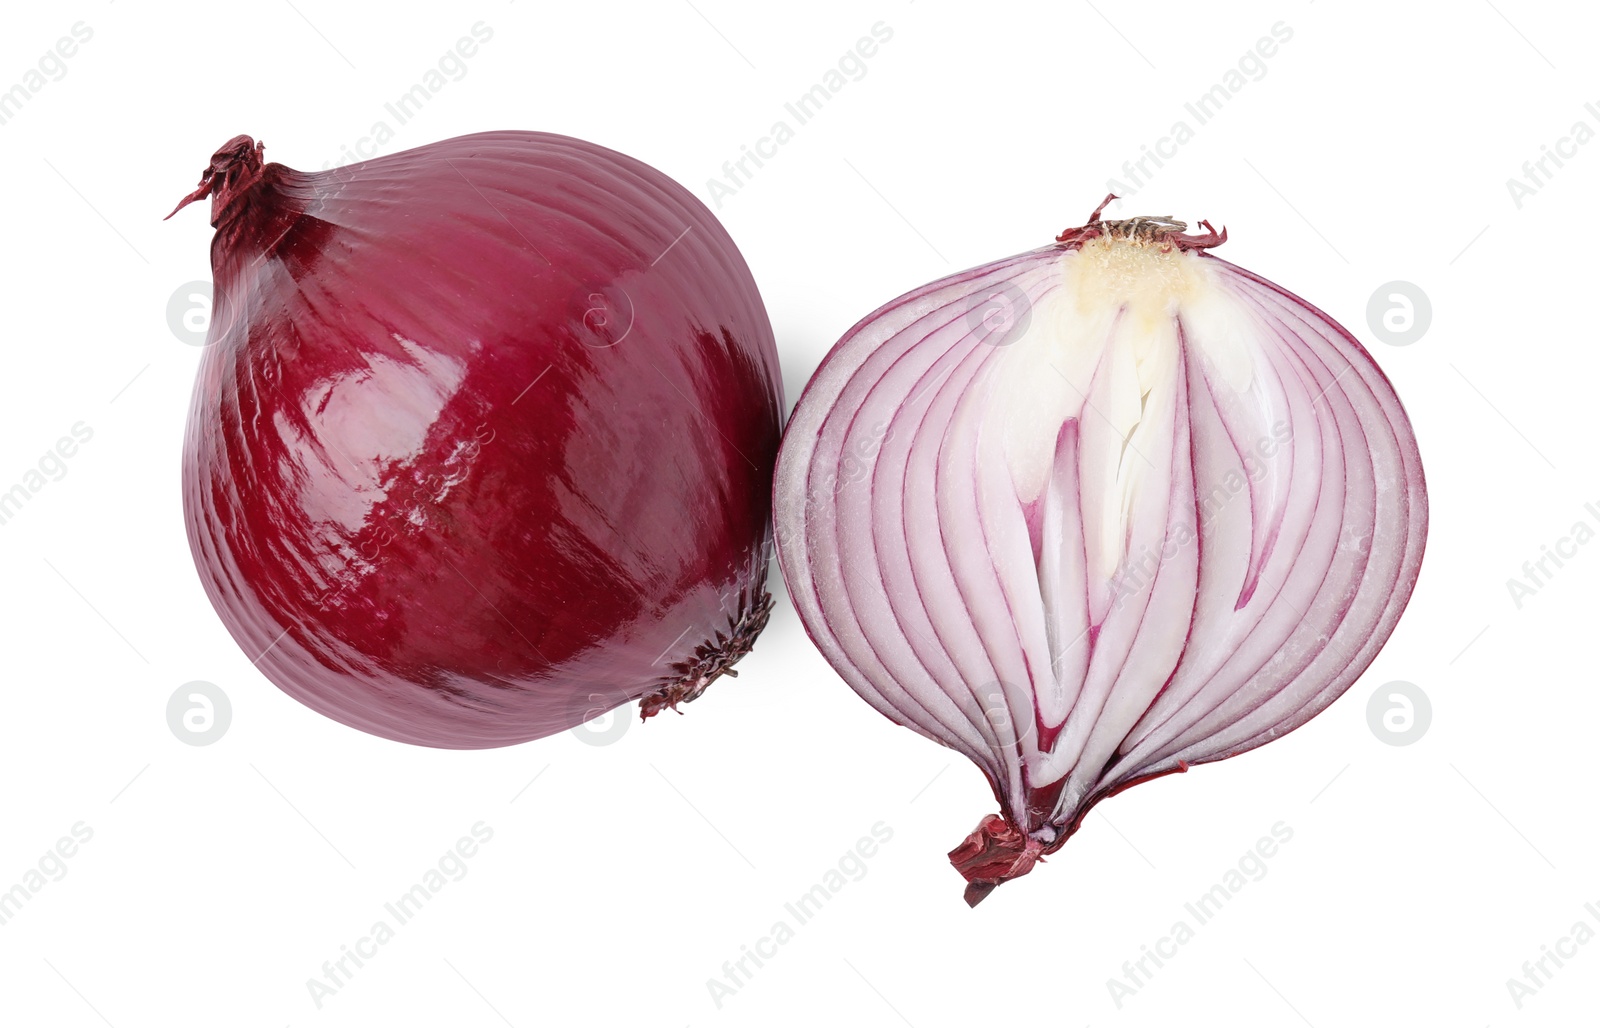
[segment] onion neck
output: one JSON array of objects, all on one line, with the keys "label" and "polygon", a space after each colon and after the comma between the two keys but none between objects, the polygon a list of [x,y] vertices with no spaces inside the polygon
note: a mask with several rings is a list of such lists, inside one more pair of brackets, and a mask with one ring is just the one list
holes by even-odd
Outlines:
[{"label": "onion neck", "polygon": [[1042,858],[1049,843],[1024,832],[1008,818],[992,814],[985,817],[976,830],[948,855],[952,864],[968,881],[963,897],[969,906],[975,906],[1000,884],[1028,873]]},{"label": "onion neck", "polygon": [[196,188],[181,200],[168,219],[194,201],[209,198],[212,204],[210,224],[217,230],[212,243],[213,275],[219,295],[225,296],[246,266],[257,262],[275,250],[298,226],[297,243],[314,242],[318,226],[308,226],[304,219],[320,206],[319,176],[305,174],[277,163],[263,163],[264,145],[244,134],[231,139],[213,155]]},{"label": "onion neck", "polygon": [[1040,804],[1052,796],[1059,798],[1061,784],[1045,789],[1030,789],[1028,822],[1039,826],[1026,831],[1009,812],[987,815],[967,838],[948,854],[951,863],[968,882],[963,896],[969,906],[975,906],[1001,884],[1027,874],[1047,856],[1056,852],[1078,831],[1088,813],[1095,805],[1132,787],[1168,775],[1186,772],[1192,765],[1180,759],[1175,766],[1133,778],[1102,789],[1069,810],[1059,810],[1043,821],[1036,815]]},{"label": "onion neck", "polygon": [[171,217],[191,203],[209,197],[212,201],[211,225],[216,228],[244,194],[248,193],[262,176],[265,166],[263,162],[264,143],[258,142],[248,135],[239,135],[228,141],[213,155],[209,164],[203,171],[199,185],[179,202],[167,218]]},{"label": "onion neck", "polygon": [[310,226],[304,219],[320,205],[311,177],[280,164],[272,163],[260,168],[245,182],[225,194],[213,193],[213,226],[217,229],[212,244],[213,273],[219,284],[231,281],[240,269],[263,258],[283,246],[300,245],[316,236],[318,227],[325,232],[328,226]]}]

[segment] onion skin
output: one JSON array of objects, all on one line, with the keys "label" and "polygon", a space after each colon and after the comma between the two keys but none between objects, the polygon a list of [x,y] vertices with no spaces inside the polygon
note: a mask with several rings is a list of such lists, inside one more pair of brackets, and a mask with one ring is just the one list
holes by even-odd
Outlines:
[{"label": "onion skin", "polygon": [[719,222],[689,191],[643,163],[578,139],[531,132],[495,132],[457,138],[321,174],[262,163],[260,145],[241,135],[218,152],[190,201],[212,198],[214,312],[184,439],[183,498],[191,550],[209,598],[244,653],[283,691],[332,719],[388,739],[443,748],[501,747],[562,731],[636,698],[646,716],[695,697],[747,650],[766,622],[770,482],[782,421],[781,381],[772,330],[751,273]]},{"label": "onion skin", "polygon": [[987,776],[1001,808],[949,854],[972,905],[1060,849],[1097,803],[1135,785],[1248,751],[1298,728],[1349,688],[1392,633],[1420,574],[1428,521],[1427,492],[1416,438],[1393,387],[1360,344],[1322,310],[1209,252],[1228,238],[1205,222],[1195,235],[1167,217],[1103,222],[1104,202],[1084,226],[1064,231],[1053,245],[957,273],[891,301],[853,327],[826,357],[794,408],[774,483],[776,544],[790,595],[811,638],[848,684],[884,716],[970,758]]}]

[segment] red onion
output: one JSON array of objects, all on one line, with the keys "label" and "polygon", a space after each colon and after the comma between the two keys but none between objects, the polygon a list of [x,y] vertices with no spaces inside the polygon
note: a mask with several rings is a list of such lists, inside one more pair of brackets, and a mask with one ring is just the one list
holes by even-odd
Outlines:
[{"label": "red onion", "polygon": [[241,135],[219,150],[189,201],[212,198],[214,315],[190,413],[184,457],[184,503],[191,547],[208,595],[235,639],[266,676],[295,699],[345,724],[395,740],[455,749],[500,746],[555,733],[637,698],[645,715],[696,697],[746,651],[768,617],[770,479],[781,423],[781,386],[772,331],[752,275],[723,227],[685,188],[641,162],[581,140],[541,133],[498,132],[462,137],[328,172],[305,173],[262,161],[262,146]]},{"label": "red onion", "polygon": [[1001,807],[951,854],[972,904],[1062,846],[1095,803],[1135,783],[1248,751],[1300,726],[1335,700],[1376,656],[1410,596],[1422,557],[1428,508],[1417,444],[1399,399],[1365,350],[1327,315],[1272,283],[1209,254],[1226,233],[1189,234],[1171,218],[1101,221],[1100,207],[1086,226],[1063,233],[1056,244],[954,275],[900,297],[856,324],[826,357],[795,410],[780,455],[775,485],[776,543],[790,594],[813,640],[848,683],[883,715],[967,756],[987,774]]}]

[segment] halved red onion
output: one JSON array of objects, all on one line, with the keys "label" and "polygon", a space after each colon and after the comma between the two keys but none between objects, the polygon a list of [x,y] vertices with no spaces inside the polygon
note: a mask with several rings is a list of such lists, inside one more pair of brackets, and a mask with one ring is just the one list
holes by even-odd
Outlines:
[{"label": "halved red onion", "polygon": [[1359,343],[1327,315],[1284,289],[1208,253],[1226,234],[1189,235],[1171,218],[1101,221],[1101,207],[1086,226],[1064,232],[1053,245],[953,275],[898,298],[855,325],[826,357],[796,407],[781,450],[775,485],[776,543],[790,594],[814,642],[848,683],[885,716],[967,756],[987,774],[1002,808],[951,854],[973,904],[1062,845],[1097,801],[1138,782],[1244,752],[1293,730],[1327,707],[1369,664],[1392,631],[1419,574],[1428,517],[1423,472],[1412,428],[1388,381]]},{"label": "halved red onion", "polygon": [[454,749],[507,745],[567,729],[634,698],[646,715],[695,697],[746,652],[768,618],[770,481],[782,418],[781,378],[770,324],[750,270],[718,221],[688,190],[644,163],[582,140],[542,133],[496,132],[467,136],[319,174],[262,163],[261,145],[242,135],[222,147],[187,202],[212,197],[214,316],[190,411],[184,458],[184,497],[190,544],[206,590],[233,637],[268,678],[300,702],[344,723],[390,739]]}]

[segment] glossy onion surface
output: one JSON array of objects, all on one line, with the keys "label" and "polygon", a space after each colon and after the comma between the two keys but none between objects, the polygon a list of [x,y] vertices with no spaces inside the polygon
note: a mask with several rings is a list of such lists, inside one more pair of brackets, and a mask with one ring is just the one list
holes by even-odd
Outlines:
[{"label": "glossy onion surface", "polygon": [[1064,233],[1057,244],[960,273],[902,296],[861,321],[832,350],[806,389],[785,436],[775,486],[777,543],[790,594],[813,640],[848,683],[883,715],[969,757],[988,777],[1002,808],[951,854],[972,903],[1062,845],[1096,802],[1134,783],[1241,753],[1286,734],[1326,707],[1368,666],[1393,629],[1419,574],[1428,510],[1416,438],[1390,383],[1359,344],[1328,316],[1292,294],[1207,252],[1224,234],[1189,236],[1167,218],[1101,223],[1098,210],[1088,226]]},{"label": "glossy onion surface", "polygon": [[219,151],[190,200],[212,198],[214,310],[186,432],[182,488],[191,549],[209,598],[247,657],[283,691],[340,722],[391,739],[452,749],[500,746],[552,734],[635,698],[647,714],[694,697],[744,652],[766,621],[770,481],[781,425],[781,382],[772,331],[751,272],[717,219],[683,187],[640,161],[574,138],[522,131],[472,135],[318,174],[262,163],[260,146],[240,136]]}]

